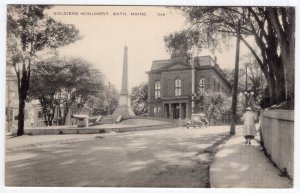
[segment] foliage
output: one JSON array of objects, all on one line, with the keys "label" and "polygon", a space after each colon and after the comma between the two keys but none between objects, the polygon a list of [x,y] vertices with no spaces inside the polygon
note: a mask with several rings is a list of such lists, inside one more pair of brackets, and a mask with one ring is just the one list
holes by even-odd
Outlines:
[{"label": "foliage", "polygon": [[[295,9],[291,7],[181,7],[180,9],[184,12],[190,24],[189,29],[171,34],[165,38],[166,45],[169,51],[177,49],[186,49],[191,50],[194,46],[198,49],[209,48],[213,50],[219,47],[221,43],[237,35],[238,26],[241,26],[241,41],[247,46],[259,65],[268,83],[269,90],[270,104],[275,104],[287,99],[291,102],[294,96],[294,57],[295,49],[294,51],[295,15]],[[253,46],[247,41],[255,39],[255,44],[258,48],[260,52],[256,52]],[[293,76],[286,76],[287,71]],[[183,42],[183,46],[179,45]],[[288,94],[287,98],[285,93]]]},{"label": "foliage", "polygon": [[54,20],[43,12],[46,10],[51,8],[51,6],[43,5],[7,5],[7,56],[7,65],[12,66],[15,70],[17,77],[18,84],[19,104],[18,127],[17,135],[23,135],[24,131],[24,116],[25,102],[30,84],[31,69],[31,65],[36,63],[38,59],[37,56],[39,52],[49,49],[54,49],[74,42],[80,39],[79,32],[74,25],[68,25]]},{"label": "foliage", "polygon": [[27,100],[38,99],[41,105],[45,121],[47,125],[51,125],[54,115],[56,104],[54,97],[55,93],[57,93],[63,82],[63,78],[62,74],[64,67],[57,59],[54,58],[49,61],[42,61],[32,66],[31,78],[30,80],[31,86],[28,92]]},{"label": "foliage", "polygon": [[[251,105],[253,109],[259,110],[259,104],[260,104],[265,91],[266,86],[267,88],[267,83],[265,77],[256,60],[252,58],[254,57],[253,56],[250,52],[249,54],[243,56],[244,64],[245,65],[241,68],[242,72],[239,76],[239,84],[243,86],[240,91],[241,92],[243,93],[244,91],[253,92],[253,94],[250,99],[250,107]],[[246,83],[246,75],[247,77],[247,86]],[[243,83],[245,84],[240,84]]]},{"label": "foliage", "polygon": [[[244,95],[246,91],[250,92],[254,92],[253,93],[249,99],[249,106],[256,111],[260,110],[261,108],[268,107],[264,105],[260,108],[262,101],[264,104],[268,103],[269,95],[268,97],[267,84],[265,77],[260,68],[257,62],[253,57],[254,56],[250,53],[249,53],[241,57],[243,64],[239,69],[239,75],[238,88],[237,92],[238,94],[244,97],[239,97],[238,101],[238,105],[237,109],[241,108],[242,111],[246,108],[246,99]],[[225,70],[226,73],[230,83],[233,85],[233,76],[234,70]],[[246,84],[246,67],[247,69],[247,87]],[[242,100],[242,104],[239,104]],[[240,105],[242,106],[240,108],[239,105]]]},{"label": "foliage", "polygon": [[131,97],[131,105],[133,110],[136,115],[140,116],[147,113],[148,111],[148,85],[147,83],[143,83],[137,86],[132,88]]},{"label": "foliage", "polygon": [[108,115],[113,113],[114,112],[118,105],[118,100],[119,94],[116,88],[112,87],[109,82],[109,84],[105,86],[104,85],[103,91],[98,93],[97,95],[91,97],[91,98],[88,102],[88,104],[92,104],[92,110],[91,114],[95,116],[98,115]]},{"label": "foliage", "polygon": [[32,71],[31,86],[29,90],[29,99],[39,99],[45,117],[45,121],[51,123],[54,116],[55,108],[57,105],[61,106],[65,109],[61,118],[64,125],[70,107],[76,103],[83,105],[93,98],[90,97],[96,96],[103,91],[103,81],[100,72],[92,67],[88,62],[78,58],[61,58],[55,57],[37,63],[33,66]]},{"label": "foliage", "polygon": [[207,115],[209,120],[213,117],[217,119],[221,119],[223,114],[229,114],[231,106],[231,98],[220,92],[214,92],[210,90],[206,90],[205,92],[200,92],[198,91],[195,97],[196,109],[196,111],[202,111]]}]

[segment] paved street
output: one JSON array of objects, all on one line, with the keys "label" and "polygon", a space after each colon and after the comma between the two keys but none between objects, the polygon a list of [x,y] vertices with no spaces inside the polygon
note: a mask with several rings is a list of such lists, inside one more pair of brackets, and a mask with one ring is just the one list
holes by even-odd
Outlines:
[{"label": "paved street", "polygon": [[228,138],[229,126],[224,127],[215,127],[191,129],[178,128],[159,130],[144,131],[123,133],[90,135],[68,135],[46,136],[25,136],[6,139],[6,165],[5,182],[7,186],[79,186],[112,187],[209,187],[208,167],[211,161],[217,146]]}]

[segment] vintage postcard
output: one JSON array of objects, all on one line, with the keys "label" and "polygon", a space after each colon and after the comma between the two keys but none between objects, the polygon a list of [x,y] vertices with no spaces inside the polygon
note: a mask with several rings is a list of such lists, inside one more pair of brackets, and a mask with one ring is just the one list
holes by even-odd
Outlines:
[{"label": "vintage postcard", "polygon": [[5,172],[4,183],[6,187],[63,187],[188,188],[192,190],[214,188],[260,188],[293,190],[295,186],[294,140],[295,102],[295,48],[296,8],[292,6],[182,6],[84,5],[6,4],[6,28],[5,141]]}]

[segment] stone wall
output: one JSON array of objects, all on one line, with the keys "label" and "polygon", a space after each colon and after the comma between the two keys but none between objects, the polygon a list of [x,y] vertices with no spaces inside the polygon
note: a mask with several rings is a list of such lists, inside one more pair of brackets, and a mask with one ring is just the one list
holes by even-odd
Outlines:
[{"label": "stone wall", "polygon": [[289,176],[293,179],[294,173],[294,110],[264,110],[261,115],[261,128],[264,145],[267,153],[271,159],[282,171],[286,170]]}]

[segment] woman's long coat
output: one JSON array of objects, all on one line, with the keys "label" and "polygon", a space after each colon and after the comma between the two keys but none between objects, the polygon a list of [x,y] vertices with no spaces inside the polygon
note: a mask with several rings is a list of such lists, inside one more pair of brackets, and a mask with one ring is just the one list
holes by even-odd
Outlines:
[{"label": "woman's long coat", "polygon": [[243,134],[244,136],[248,135],[255,136],[256,134],[255,122],[256,116],[253,112],[249,111],[245,112],[242,118],[244,122],[243,129]]}]

